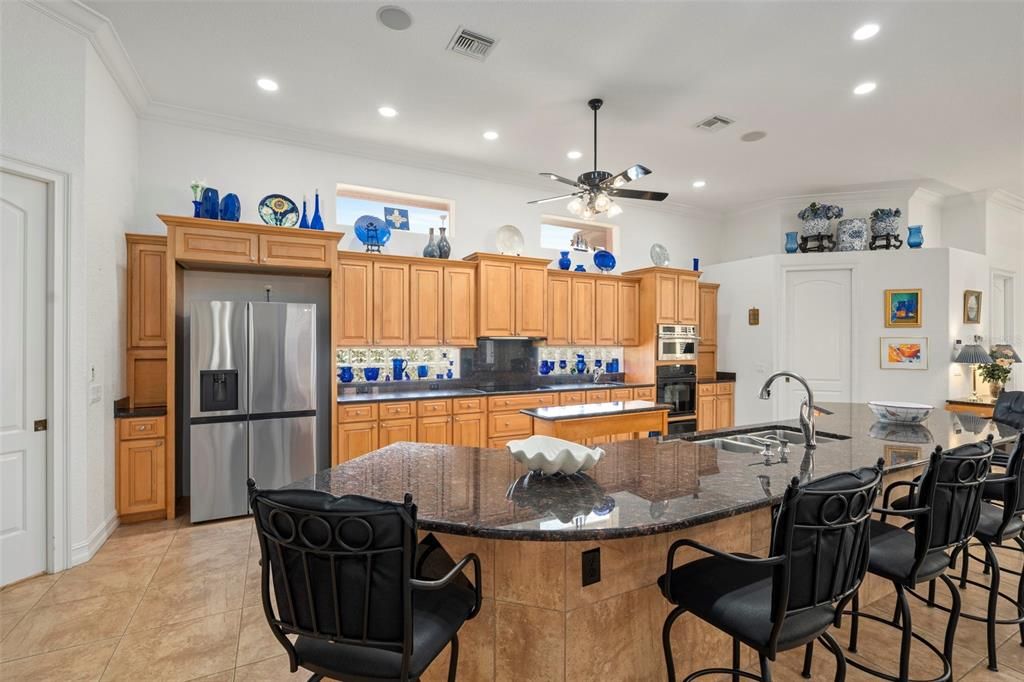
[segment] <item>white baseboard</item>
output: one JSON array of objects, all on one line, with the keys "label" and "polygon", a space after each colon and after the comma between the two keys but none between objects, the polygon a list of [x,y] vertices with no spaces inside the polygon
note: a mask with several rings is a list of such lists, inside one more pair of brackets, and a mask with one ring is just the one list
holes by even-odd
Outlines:
[{"label": "white baseboard", "polygon": [[119,525],[119,519],[115,510],[85,541],[72,545],[71,552],[71,566],[79,565],[90,560],[110,536]]}]

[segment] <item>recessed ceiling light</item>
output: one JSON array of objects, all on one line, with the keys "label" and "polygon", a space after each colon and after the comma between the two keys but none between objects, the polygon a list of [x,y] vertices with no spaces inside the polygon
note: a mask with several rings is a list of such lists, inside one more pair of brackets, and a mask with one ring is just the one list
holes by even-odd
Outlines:
[{"label": "recessed ceiling light", "polygon": [[698,189],[704,188],[707,184],[705,180],[699,179],[694,181],[693,180],[692,186],[693,188]]},{"label": "recessed ceiling light", "polygon": [[866,82],[858,85],[853,90],[854,94],[859,95],[863,95],[868,94],[874,91],[877,86],[875,82]]},{"label": "recessed ceiling light", "polygon": [[582,158],[582,152],[575,150],[570,150],[566,155],[568,159],[575,160]]},{"label": "recessed ceiling light", "polygon": [[397,110],[392,107],[388,106],[382,106],[378,108],[378,113],[382,116],[387,118],[391,118],[397,116]]},{"label": "recessed ceiling light", "polygon": [[257,81],[257,85],[262,89],[269,92],[273,92],[278,91],[279,87],[277,82],[271,79],[267,78],[259,78]]},{"label": "recessed ceiling light", "polygon": [[852,39],[859,41],[867,40],[875,36],[879,32],[880,28],[878,24],[872,23],[867,23],[858,28],[852,35]]},{"label": "recessed ceiling light", "polygon": [[400,31],[408,29],[412,23],[412,19],[409,13],[405,9],[395,6],[383,6],[377,12],[377,18],[380,23],[386,27],[393,30]]},{"label": "recessed ceiling light", "polygon": [[484,139],[491,141],[498,140],[499,136],[498,132],[490,130],[483,133]]},{"label": "recessed ceiling light", "polygon": [[740,139],[745,142],[755,142],[760,140],[766,137],[767,133],[763,131],[752,131],[742,135]]}]

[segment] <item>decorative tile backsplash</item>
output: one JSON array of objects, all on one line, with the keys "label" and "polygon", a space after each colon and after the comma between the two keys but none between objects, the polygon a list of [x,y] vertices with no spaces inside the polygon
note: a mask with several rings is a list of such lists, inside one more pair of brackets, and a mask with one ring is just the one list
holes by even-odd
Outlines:
[{"label": "decorative tile backsplash", "polygon": [[[554,361],[554,369],[551,375],[568,374],[572,373],[577,354],[583,353],[589,373],[595,366],[595,360],[601,360],[601,368],[606,368],[610,360],[617,359],[619,363],[619,372],[625,371],[622,347],[606,346],[540,346],[538,350],[538,363],[545,360]],[[560,366],[560,360],[566,360],[566,366],[563,370]]]},{"label": "decorative tile backsplash", "polygon": [[[409,361],[404,371],[412,381],[420,379],[418,370],[420,366],[426,366],[427,370],[423,381],[437,381],[440,374],[443,379],[460,377],[460,349],[448,347],[399,347],[387,348],[365,347],[348,348],[338,347],[336,351],[336,376],[342,367],[349,366],[353,369],[353,383],[360,383],[366,381],[363,369],[376,368],[380,371],[376,382],[381,382],[398,379],[393,376],[393,359],[398,358]],[[447,377],[450,369],[453,376]]]}]

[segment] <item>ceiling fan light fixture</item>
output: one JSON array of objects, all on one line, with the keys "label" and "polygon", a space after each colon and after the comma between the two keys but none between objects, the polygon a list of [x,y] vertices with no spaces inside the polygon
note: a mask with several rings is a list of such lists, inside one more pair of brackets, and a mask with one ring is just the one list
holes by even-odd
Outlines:
[{"label": "ceiling fan light fixture", "polygon": [[583,202],[580,197],[575,197],[567,204],[567,210],[575,216],[579,217],[581,214],[583,206]]},{"label": "ceiling fan light fixture", "polygon": [[595,198],[593,204],[593,209],[599,213],[607,211],[613,203],[606,193],[601,192]]},{"label": "ceiling fan light fixture", "polygon": [[621,214],[623,210],[620,205],[613,201],[607,211],[607,215],[612,218],[617,216]]}]

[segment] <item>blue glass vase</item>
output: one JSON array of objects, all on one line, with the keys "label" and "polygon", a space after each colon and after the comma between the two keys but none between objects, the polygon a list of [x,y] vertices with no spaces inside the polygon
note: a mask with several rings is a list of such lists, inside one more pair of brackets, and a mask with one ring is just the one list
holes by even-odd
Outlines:
[{"label": "blue glass vase", "polygon": [[217,189],[208,187],[203,190],[200,211],[200,218],[209,219],[215,220],[219,219],[219,193]]},{"label": "blue glass vase", "polygon": [[310,225],[310,229],[324,231],[324,224],[320,212],[319,198],[318,189],[315,194],[314,213]]},{"label": "blue glass vase", "polygon": [[220,200],[219,219],[223,221],[231,221],[238,222],[240,218],[240,209],[241,211],[240,201],[237,195],[233,193],[228,193]]},{"label": "blue glass vase", "polygon": [[923,247],[924,240],[922,232],[923,226],[921,225],[908,226],[908,232],[907,243],[909,247],[915,249]]},{"label": "blue glass vase", "polygon": [[202,202],[198,200],[193,200],[194,211],[193,218],[201,218],[201,210]]},{"label": "blue glass vase", "polygon": [[307,214],[307,201],[305,197],[303,197],[302,212],[299,224],[299,228],[305,229],[309,229],[310,225],[309,220]]},{"label": "blue glass vase", "polygon": [[339,369],[339,379],[344,383],[349,383],[353,381],[354,377],[353,368],[350,366],[341,366]]},{"label": "blue glass vase", "polygon": [[798,252],[797,232],[793,231],[791,232],[786,232],[785,235],[786,240],[785,243],[785,251],[790,254]]},{"label": "blue glass vase", "polygon": [[693,271],[698,272],[699,270],[699,263],[700,259],[696,257],[694,257],[692,263],[693,264],[692,269]]},{"label": "blue glass vase", "polygon": [[557,262],[560,269],[567,271],[571,268],[572,264],[568,251],[560,251],[560,257]]}]

